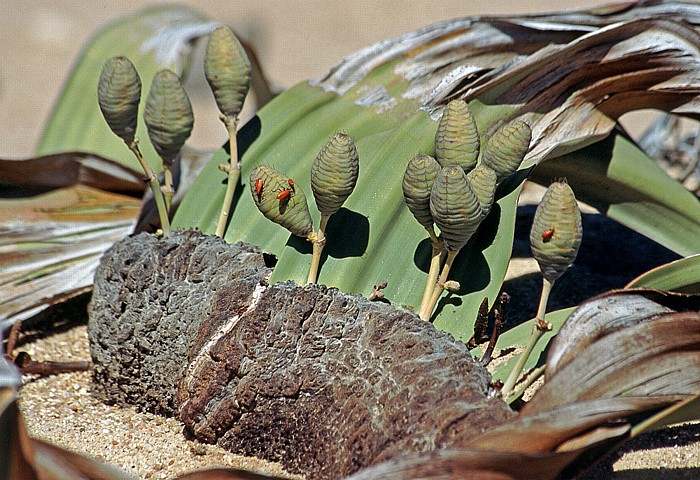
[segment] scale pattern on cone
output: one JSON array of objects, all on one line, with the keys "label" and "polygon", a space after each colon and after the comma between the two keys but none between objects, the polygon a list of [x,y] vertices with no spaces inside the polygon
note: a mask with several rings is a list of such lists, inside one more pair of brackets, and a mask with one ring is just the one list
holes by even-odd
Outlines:
[{"label": "scale pattern on cone", "polygon": [[347,198],[352,192],[356,184],[359,172],[359,159],[354,140],[348,135],[341,133],[336,133],[322,148],[313,163],[311,170],[311,185],[318,209],[323,215],[331,215],[339,210]]},{"label": "scale pattern on cone", "polygon": [[467,173],[475,167],[479,153],[480,143],[476,123],[467,103],[459,98],[448,103],[440,120],[435,138],[436,159],[442,167],[449,165],[459,165]]},{"label": "scale pattern on cone", "polygon": [[131,61],[124,56],[110,58],[103,67],[98,84],[98,103],[106,122],[112,131],[126,143],[130,145],[133,141],[137,126],[138,111],[141,93],[141,80]]},{"label": "scale pattern on cone", "polygon": [[472,186],[479,200],[482,212],[481,217],[483,219],[488,215],[494,202],[497,179],[496,173],[489,167],[482,163],[467,174],[467,178]]},{"label": "scale pattern on cone", "polygon": [[[249,186],[255,204],[265,217],[289,230],[293,234],[307,239],[313,232],[313,226],[305,195],[298,185],[290,188],[289,178],[269,166],[261,165],[253,169],[249,178]],[[289,191],[284,198],[279,198],[280,194],[285,191]]]},{"label": "scale pattern on cone", "polygon": [[441,169],[437,161],[432,156],[420,154],[412,158],[407,165],[402,182],[402,186],[403,192],[407,206],[418,222],[426,228],[430,228],[433,224],[433,220],[430,210],[430,196],[432,186]]},{"label": "scale pattern on cone", "polygon": [[486,144],[483,154],[483,162],[497,173],[497,182],[499,183],[517,171],[525,156],[529,148],[532,135],[530,126],[526,122],[516,120],[502,126],[491,136]]},{"label": "scale pattern on cone", "polygon": [[189,98],[185,92],[178,76],[170,70],[161,70],[154,76],[144,110],[144,119],[148,129],[149,137],[156,151],[166,165],[171,165],[191,133],[194,121],[193,113]]},{"label": "scale pattern on cone", "polygon": [[251,85],[251,65],[246,53],[239,41],[230,29],[222,26],[214,30],[211,34],[207,45],[204,64],[205,76],[214,95],[218,108],[222,113],[231,118],[236,118],[242,110],[244,101]]},{"label": "scale pattern on cone", "polygon": [[431,191],[430,208],[434,222],[439,228],[448,250],[455,251],[459,250],[466,244],[477,229],[481,219],[481,209],[479,200],[461,167],[454,164],[443,168],[437,177]]},{"label": "scale pattern on cone", "polygon": [[549,186],[536,210],[530,235],[531,249],[543,275],[549,282],[553,282],[561,276],[571,265],[575,260],[582,238],[582,230],[581,215],[573,192],[570,186],[564,181],[559,181],[553,183]]}]

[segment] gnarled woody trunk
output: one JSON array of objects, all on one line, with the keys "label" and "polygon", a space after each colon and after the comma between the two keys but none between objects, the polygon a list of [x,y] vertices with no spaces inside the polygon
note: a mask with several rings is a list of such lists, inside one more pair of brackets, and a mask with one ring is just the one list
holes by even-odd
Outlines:
[{"label": "gnarled woody trunk", "polygon": [[311,478],[339,478],[371,464],[409,452],[459,446],[474,435],[515,415],[490,390],[488,373],[469,356],[466,346],[409,312],[321,286],[299,287],[290,282],[267,286],[269,271],[259,250],[243,244],[230,245],[217,238],[188,232],[158,239],[142,233],[116,244],[104,257],[96,275],[88,329],[98,393],[108,402],[132,404],[146,410],[178,416],[198,439],[218,444],[234,452],[279,461],[292,471],[305,473]]}]

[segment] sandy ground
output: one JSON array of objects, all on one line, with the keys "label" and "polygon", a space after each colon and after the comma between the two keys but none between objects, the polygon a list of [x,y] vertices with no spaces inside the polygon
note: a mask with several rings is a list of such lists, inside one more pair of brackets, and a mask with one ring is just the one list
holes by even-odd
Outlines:
[{"label": "sandy ground", "polygon": [[[255,44],[263,66],[274,87],[283,89],[305,79],[318,77],[342,57],[373,42],[401,34],[437,21],[461,16],[542,12],[566,7],[593,6],[597,1],[562,2],[557,0],[480,2],[474,0],[424,1],[391,0],[382,2],[326,0],[315,0],[234,2],[218,1],[189,2],[217,21],[231,26]],[[97,28],[110,20],[154,2],[130,0],[91,1],[63,0],[59,2],[3,0],[0,10],[0,158],[31,156],[52,105],[82,45]],[[176,474],[207,465],[240,466],[279,472],[278,467],[253,463],[212,447],[184,440],[179,423],[173,420],[103,405],[91,397],[88,373],[57,376],[38,380],[28,378],[21,395],[21,404],[33,434],[113,463],[142,478],[169,478]],[[589,478],[641,479],[664,478],[700,478],[700,426],[671,428],[643,438],[623,448]],[[191,145],[203,148],[216,147],[224,141],[225,134],[218,121],[213,100],[201,79],[189,87],[197,118]],[[78,327],[23,347],[41,359],[88,358],[84,327]],[[513,276],[524,275],[533,271],[533,265],[525,263]]]}]

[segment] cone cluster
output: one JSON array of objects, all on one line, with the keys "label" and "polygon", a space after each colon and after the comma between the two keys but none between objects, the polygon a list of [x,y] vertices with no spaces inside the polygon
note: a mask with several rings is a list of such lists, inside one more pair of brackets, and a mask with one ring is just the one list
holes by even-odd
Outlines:
[{"label": "cone cluster", "polygon": [[410,160],[405,171],[402,185],[406,204],[418,222],[431,232],[435,224],[448,251],[459,250],[468,242],[480,223],[489,213],[493,204],[497,185],[517,170],[528,150],[531,138],[531,128],[521,120],[502,125],[486,142],[479,163],[480,139],[476,122],[466,102],[460,99],[451,101],[446,107],[439,122],[435,138],[436,158],[421,154]]}]

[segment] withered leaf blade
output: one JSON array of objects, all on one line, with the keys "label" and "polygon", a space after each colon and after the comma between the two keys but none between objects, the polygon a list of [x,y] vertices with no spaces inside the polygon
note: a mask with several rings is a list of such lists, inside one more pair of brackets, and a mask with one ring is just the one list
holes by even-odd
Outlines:
[{"label": "withered leaf blade", "polygon": [[20,385],[5,381],[16,374],[13,367],[0,356],[0,437],[3,441],[3,447],[0,452],[0,479],[17,480],[58,479],[62,478],[100,480],[132,480],[131,476],[115,468],[30,437],[27,432],[23,417],[18,407],[16,390]]},{"label": "withered leaf blade", "polygon": [[522,412],[520,416],[512,421],[488,431],[469,442],[468,446],[475,449],[533,453],[555,451],[563,444],[600,426],[627,416],[654,409],[658,402],[647,397],[631,397],[623,399],[619,398],[609,399],[604,398],[563,405],[550,410],[532,413]]},{"label": "withered leaf blade", "polygon": [[639,2],[622,9],[609,9],[504,18],[464,18],[436,24],[400,37],[375,48],[366,48],[344,59],[319,81],[319,85],[342,94],[350,90],[379,66],[396,61],[395,72],[403,75],[410,84],[403,97],[416,99],[437,117],[450,99],[461,98],[470,103],[477,118],[483,113],[472,101],[489,108],[497,106],[500,110],[492,128],[516,118],[526,121],[532,128],[533,137],[531,147],[525,159],[526,166],[573,151],[605,138],[615,126],[616,119],[624,113],[642,108],[655,108],[684,114],[696,111],[700,89],[696,76],[700,47],[700,37],[696,31],[700,23],[700,9],[695,5],[666,2]]},{"label": "withered leaf blade", "polygon": [[[0,478],[6,478],[10,480],[33,480],[37,478],[30,464],[33,454],[30,443],[16,400],[16,391],[22,383],[17,370],[0,355],[0,437],[3,447],[0,451]],[[2,339],[2,332],[0,332],[0,339]]]},{"label": "withered leaf blade", "polygon": [[25,198],[0,200],[0,285],[3,289],[3,296],[0,300],[0,320],[25,320],[60,302],[85,292],[91,288],[94,271],[102,254],[114,243],[132,232],[141,206],[140,199],[116,193],[108,192],[78,184]]},{"label": "withered leaf blade", "polygon": [[181,476],[178,476],[176,480],[282,480],[286,478],[277,476],[258,473],[243,470],[220,468],[212,468],[214,469],[209,469],[192,472]]},{"label": "withered leaf blade", "polygon": [[682,295],[650,289],[628,289],[608,292],[594,297],[584,302],[572,313],[550,345],[548,355],[545,374],[548,379],[590,345],[606,335],[627,327],[643,322],[649,319],[677,311],[700,310],[700,295]]},{"label": "withered leaf blade", "polygon": [[35,454],[34,468],[40,479],[67,478],[93,480],[133,480],[132,476],[116,468],[76,453],[61,448],[37,439],[31,439]]},{"label": "withered leaf blade", "polygon": [[[91,153],[81,152],[65,152],[26,159],[0,159],[0,184],[23,189],[30,192],[47,190],[71,186],[79,184],[107,191],[117,192],[140,198],[143,194],[145,187],[143,175],[118,163]],[[8,196],[0,193],[0,198]]]},{"label": "withered leaf blade", "polygon": [[668,425],[684,423],[694,421],[700,418],[700,394],[690,397],[680,402],[674,404],[639,423],[634,427],[631,433],[633,437],[645,432],[661,428]]},{"label": "withered leaf blade", "polygon": [[580,455],[579,451],[555,453],[519,453],[481,450],[476,448],[468,450],[439,450],[410,455],[401,459],[389,461],[361,470],[346,479],[349,480],[407,480],[412,479],[449,480],[547,480],[557,478],[557,475]]},{"label": "withered leaf blade", "polygon": [[[533,141],[525,161],[539,162],[543,159],[555,157],[595,142],[607,136],[615,126],[616,119],[627,112],[643,108],[655,108],[678,113],[688,113],[696,108],[700,88],[695,80],[697,67],[697,59],[700,54],[700,37],[695,30],[670,21],[643,19],[607,26],[564,45],[546,47],[513,66],[493,73],[493,77],[482,77],[469,87],[449,95],[462,94],[466,100],[476,99],[497,105],[513,105],[512,115],[528,122],[533,129]],[[598,65],[592,71],[585,66],[592,64]],[[654,61],[645,62],[653,53]],[[512,88],[516,85],[526,85],[521,88]]]},{"label": "withered leaf blade", "polygon": [[658,401],[658,408],[697,394],[700,390],[700,312],[683,312],[662,315],[610,333],[590,345],[554,374],[523,409],[521,413],[530,415],[554,409],[561,405],[599,398],[638,396],[647,396]]}]

